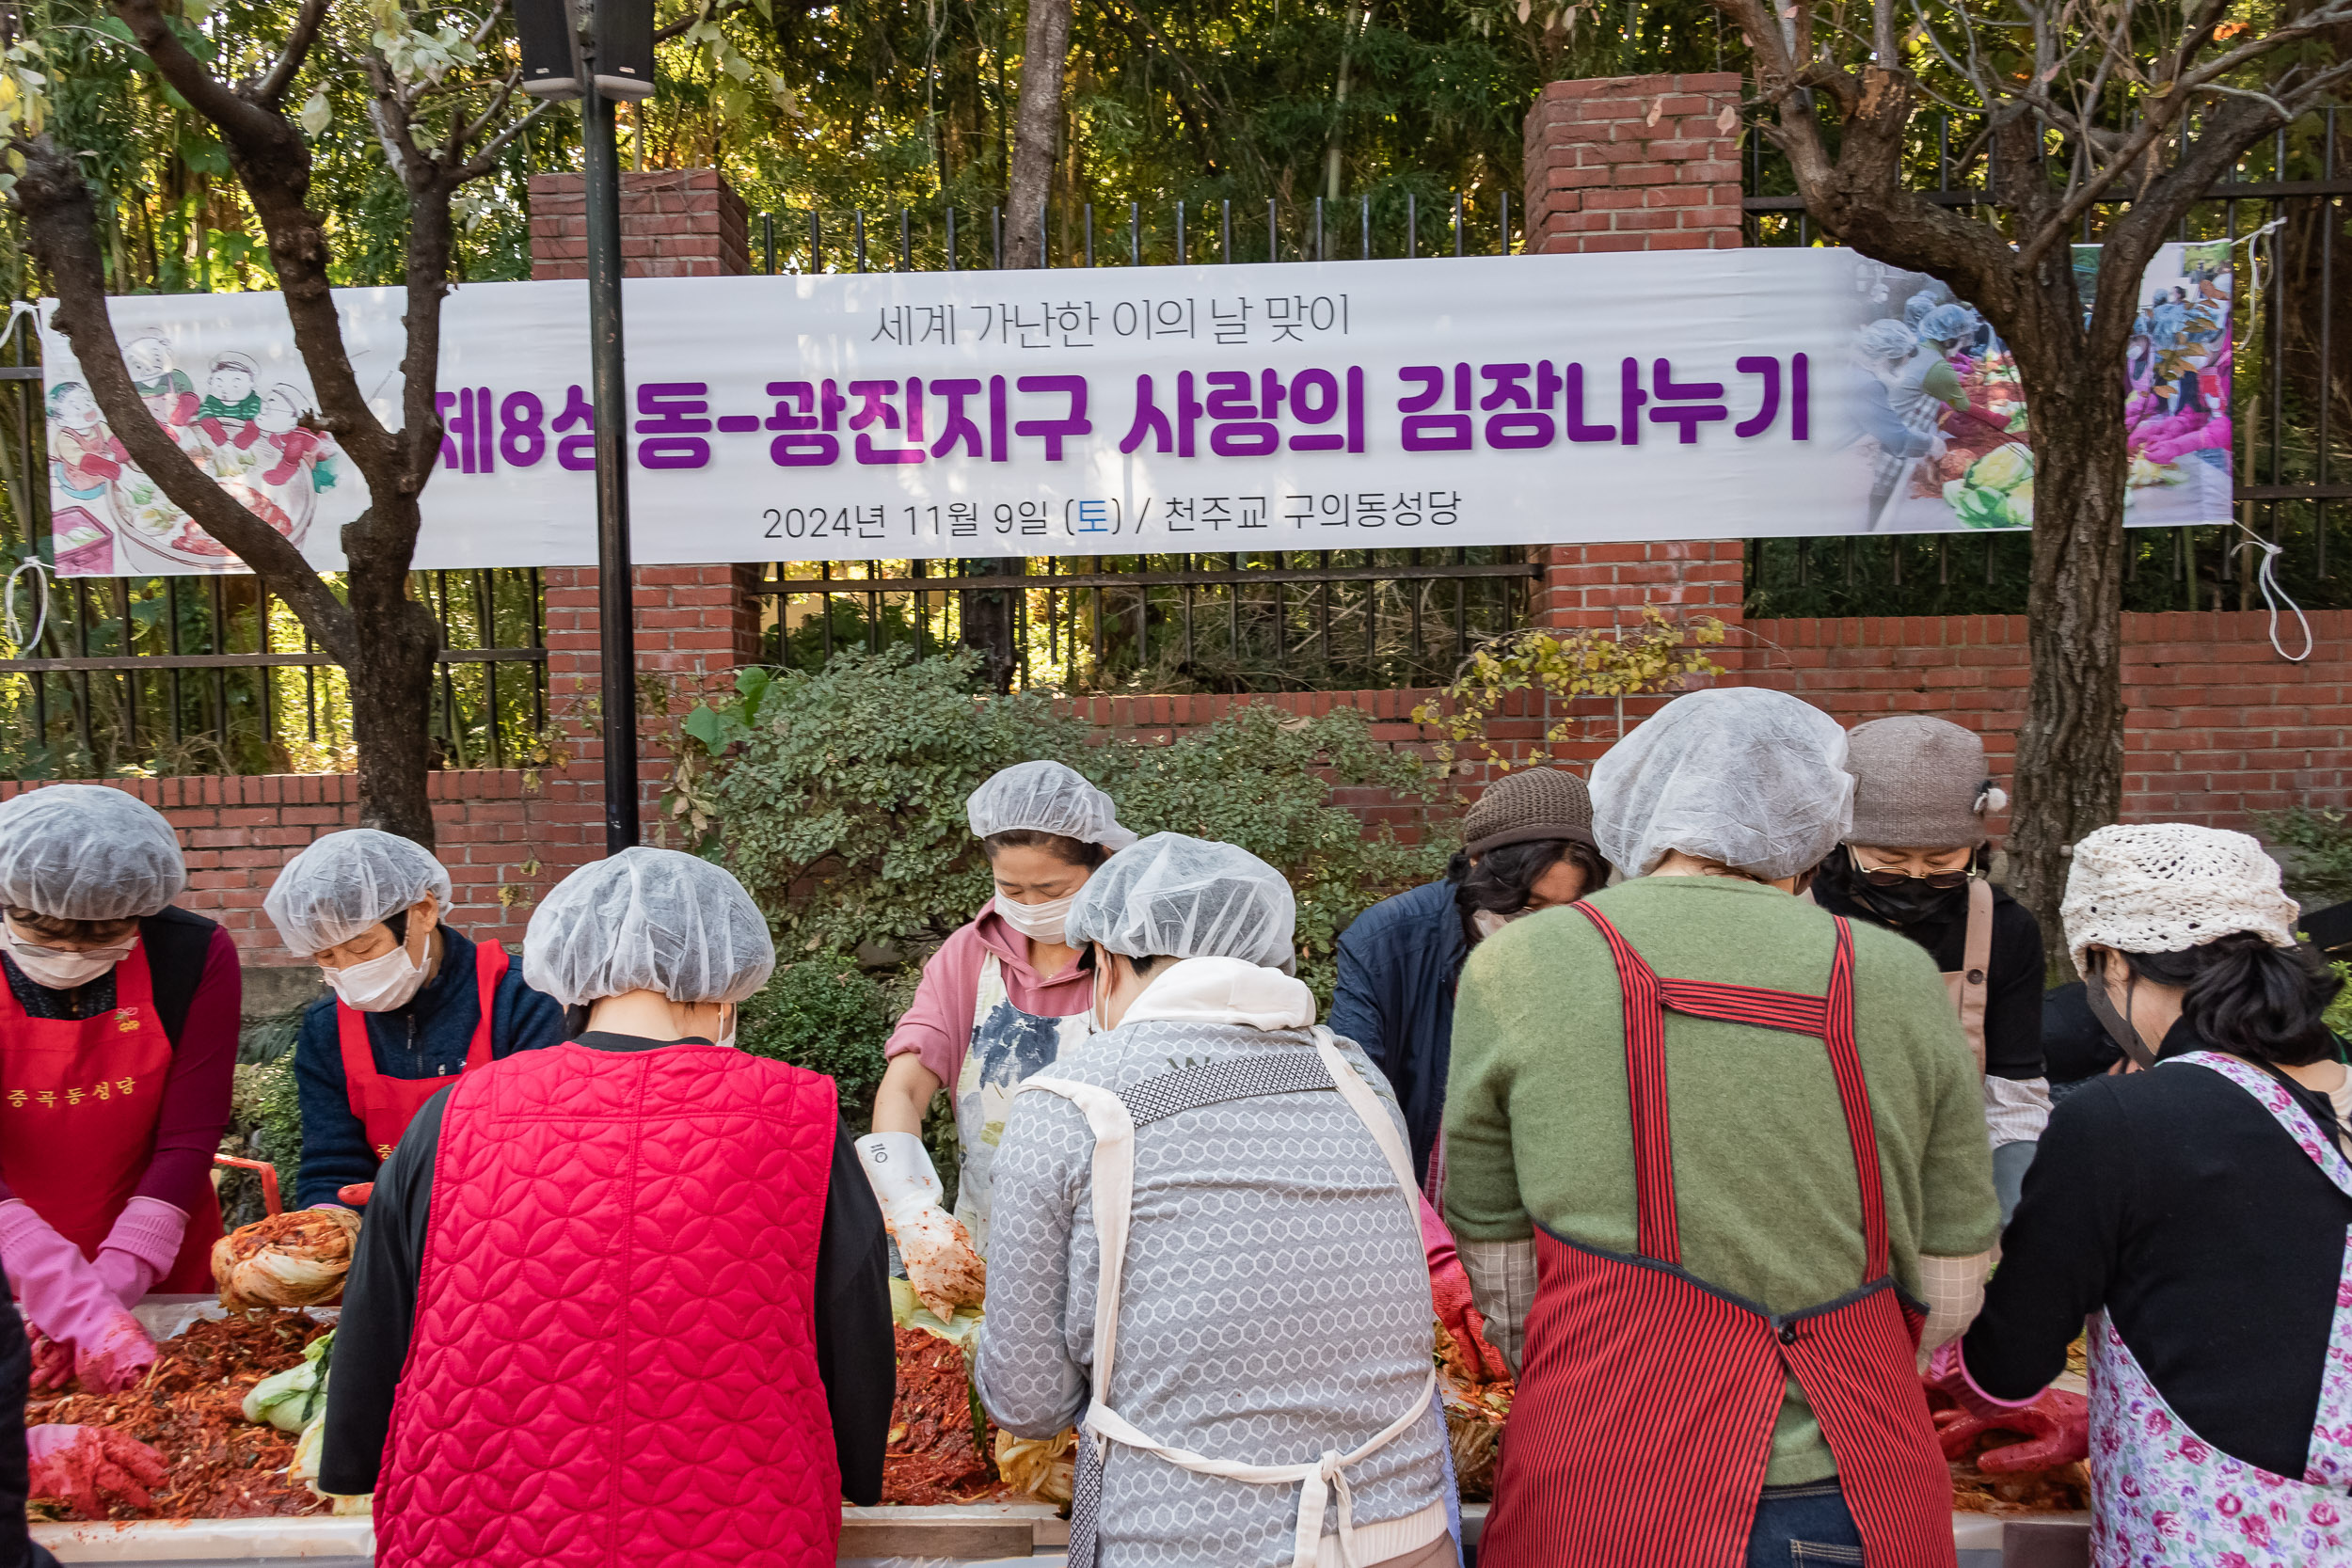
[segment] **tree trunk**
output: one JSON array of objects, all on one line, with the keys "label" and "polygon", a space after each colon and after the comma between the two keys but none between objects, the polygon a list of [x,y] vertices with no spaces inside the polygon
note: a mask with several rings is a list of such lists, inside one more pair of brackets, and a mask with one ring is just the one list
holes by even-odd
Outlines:
[{"label": "tree trunk", "polygon": [[2124,706],[2122,692],[2122,602],[2126,451],[2122,399],[2116,370],[2092,356],[2034,373],[2032,359],[2021,352],[2035,456],[2032,562],[2027,613],[2030,669],[2028,701],[2011,771],[2016,799],[2009,834],[2010,891],[2041,922],[2046,958],[2061,962],[2066,953],[2059,908],[2073,845],[2086,834],[2119,818],[2122,798]]},{"label": "tree trunk", "polygon": [[1021,76],[1018,110],[1009,180],[1007,265],[1017,269],[1044,265],[1041,245],[1044,211],[1050,190],[1057,134],[1061,121],[1064,70],[1072,24],[1073,0],[1030,0]]},{"label": "tree trunk", "polygon": [[443,642],[440,626],[429,606],[408,596],[405,571],[355,564],[349,578],[354,617],[368,632],[358,640],[357,657],[346,662],[357,747],[360,825],[406,837],[431,849],[437,840],[428,790],[435,662]]},{"label": "tree trunk", "polygon": [[[1009,691],[1019,664],[1016,647],[1014,609],[1011,590],[963,592],[960,596],[961,644],[981,654],[982,674],[991,689],[1000,692]],[[1019,569],[1017,557],[1011,561],[993,559],[967,560],[961,564],[964,576],[995,576]]]}]

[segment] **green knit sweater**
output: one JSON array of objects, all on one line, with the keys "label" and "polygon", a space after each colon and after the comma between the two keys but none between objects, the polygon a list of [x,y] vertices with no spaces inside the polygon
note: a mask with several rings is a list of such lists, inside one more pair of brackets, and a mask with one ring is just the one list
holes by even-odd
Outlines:
[{"label": "green knit sweater", "polygon": [[[1638,1243],[1620,989],[1606,943],[1581,914],[1561,908],[1516,922],[1476,948],[1463,972],[1454,1019],[1445,1120],[1445,1218],[1464,1241],[1524,1240],[1537,1224],[1563,1239],[1629,1256]],[[1824,1047],[1810,1037],[1668,1013],[1664,1030],[1682,1265],[1700,1279],[1781,1314],[1832,1300],[1862,1284],[1865,1255],[1851,1149]],[[1919,1291],[1918,1256],[1970,1257],[1994,1245],[1998,1222],[1979,1077],[1943,984],[1924,950],[1896,933],[1854,922],[1856,1031],[1883,1169],[1893,1272],[1908,1292]],[[1835,941],[1829,914],[1765,885],[1724,878],[1640,878],[1592,898],[1660,975],[1823,994]],[[1836,1466],[1793,1378],[1774,1432],[1767,1485],[1820,1481]]]}]

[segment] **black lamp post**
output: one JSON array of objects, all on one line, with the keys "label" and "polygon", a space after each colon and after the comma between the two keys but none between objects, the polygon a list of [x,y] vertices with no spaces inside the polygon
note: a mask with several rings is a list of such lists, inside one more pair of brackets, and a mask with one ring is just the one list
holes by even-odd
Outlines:
[{"label": "black lamp post", "polygon": [[639,843],[640,832],[636,755],[633,611],[627,436],[630,412],[625,370],[615,103],[650,97],[654,89],[652,0],[515,0],[526,92],[545,99],[578,99],[581,105],[598,547],[600,646],[607,847],[609,855]]}]

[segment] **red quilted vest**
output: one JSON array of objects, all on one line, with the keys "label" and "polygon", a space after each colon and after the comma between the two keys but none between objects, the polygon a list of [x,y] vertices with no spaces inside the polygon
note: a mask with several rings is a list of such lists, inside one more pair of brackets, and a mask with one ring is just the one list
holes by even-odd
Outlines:
[{"label": "red quilted vest", "polygon": [[456,1080],[441,1128],[413,1339],[398,1387],[374,1513],[379,1568],[608,1568],[833,1564],[842,1501],[832,1428],[812,1339],[813,1285],[838,1111],[831,1079],[720,1047],[684,1044],[624,1054],[570,1044],[516,1054]]}]

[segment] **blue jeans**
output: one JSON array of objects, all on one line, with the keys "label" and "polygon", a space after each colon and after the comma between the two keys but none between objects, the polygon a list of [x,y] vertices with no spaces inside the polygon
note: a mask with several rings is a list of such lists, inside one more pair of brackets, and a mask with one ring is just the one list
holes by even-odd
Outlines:
[{"label": "blue jeans", "polygon": [[1756,1514],[1746,1559],[1746,1568],[1847,1568],[1863,1563],[1862,1539],[1835,1478],[1819,1482],[1764,1489]]}]

